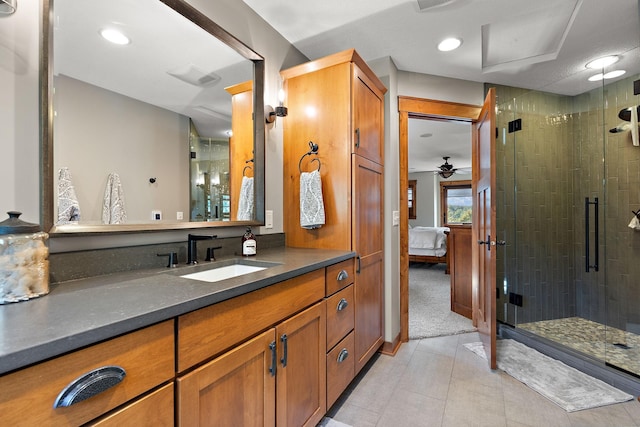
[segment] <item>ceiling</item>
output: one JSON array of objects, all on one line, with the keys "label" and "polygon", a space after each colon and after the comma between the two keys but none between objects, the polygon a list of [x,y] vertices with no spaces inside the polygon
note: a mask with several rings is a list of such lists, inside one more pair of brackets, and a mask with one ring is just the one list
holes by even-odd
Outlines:
[{"label": "ceiling", "polygon": [[[321,2],[308,0],[243,0],[308,58],[314,59],[353,47],[367,61],[390,57],[399,70],[461,79],[478,82],[500,84],[566,95],[577,95],[598,87],[602,82],[590,82],[586,79],[597,72],[585,68],[587,62],[598,57],[611,54],[621,55],[621,59],[611,69],[624,69],[627,73],[621,78],[640,73],[640,29],[638,0],[325,0]],[[439,52],[435,46],[447,36],[462,37],[463,45],[453,52]],[[442,155],[439,151],[429,159],[423,159],[424,166],[414,165],[415,170],[442,165]],[[456,162],[456,158],[468,157],[465,153],[454,153],[452,144],[448,143],[449,153],[455,166],[470,166],[470,148],[468,154],[469,162]],[[433,138],[421,138],[427,145],[445,131],[439,127],[432,131],[420,128],[420,133],[433,133]],[[460,126],[453,124],[452,133],[457,134]],[[446,142],[456,139],[453,134]]]}]

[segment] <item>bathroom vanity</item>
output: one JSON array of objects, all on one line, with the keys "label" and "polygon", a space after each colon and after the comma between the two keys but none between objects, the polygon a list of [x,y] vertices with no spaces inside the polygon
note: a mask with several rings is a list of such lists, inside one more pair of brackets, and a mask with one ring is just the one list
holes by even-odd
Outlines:
[{"label": "bathroom vanity", "polygon": [[[216,262],[194,266],[108,275],[53,285],[50,295],[31,301],[0,306],[0,389],[0,424],[5,425],[150,425],[198,425],[222,420],[229,425],[316,425],[353,378],[356,367],[353,355],[355,302],[353,296],[355,253],[346,251],[281,247],[262,251],[254,260],[239,260],[244,265],[253,264],[267,268],[210,283],[182,276],[215,267]],[[79,383],[90,386],[85,390],[74,390],[74,382],[93,372]],[[108,371],[118,367],[125,371],[118,379]]]}]

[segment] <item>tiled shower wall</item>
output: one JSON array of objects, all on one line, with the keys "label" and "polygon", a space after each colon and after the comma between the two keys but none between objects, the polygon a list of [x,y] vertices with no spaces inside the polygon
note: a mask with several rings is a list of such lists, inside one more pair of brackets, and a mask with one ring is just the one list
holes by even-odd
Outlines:
[{"label": "tiled shower wall", "polygon": [[[498,263],[506,275],[510,291],[523,295],[523,307],[519,308],[507,303],[507,323],[512,324],[574,315],[576,310],[573,274],[572,243],[576,225],[573,217],[572,138],[571,112],[571,98],[547,93],[529,91],[501,86],[497,86],[498,124],[498,138],[496,142],[496,161],[504,168],[498,168],[498,228],[505,231],[505,239],[508,243],[506,251],[498,251]],[[522,130],[512,133],[506,131],[508,122],[517,118],[522,119]]]},{"label": "tiled shower wall", "polygon": [[[640,232],[626,227],[632,216],[631,210],[640,210],[640,147],[633,147],[629,133],[613,134],[607,131],[621,122],[617,115],[619,110],[640,103],[632,93],[635,76],[578,96],[572,97],[501,86],[496,86],[498,111],[497,118],[498,136],[496,144],[497,178],[497,219],[499,232],[508,243],[506,250],[498,253],[498,273],[501,298],[498,309],[499,320],[512,324],[572,316],[576,315],[623,329],[640,323],[640,263],[635,260],[636,253],[640,255]],[[598,197],[600,205],[600,272],[585,273],[585,197]],[[502,277],[506,277],[510,291],[523,295],[523,307],[514,307],[502,292]],[[522,130],[514,133],[506,132],[508,121],[522,118]],[[591,256],[594,263],[594,210],[591,206]],[[606,190],[602,184],[606,173]]]}]

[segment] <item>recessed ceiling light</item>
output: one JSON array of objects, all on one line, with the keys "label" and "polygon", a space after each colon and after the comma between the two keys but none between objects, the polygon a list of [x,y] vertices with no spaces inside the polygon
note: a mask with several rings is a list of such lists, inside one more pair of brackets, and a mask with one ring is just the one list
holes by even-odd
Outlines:
[{"label": "recessed ceiling light", "polygon": [[617,62],[620,58],[616,55],[610,55],[612,56],[607,56],[596,59],[586,64],[586,68],[595,69],[601,69]]},{"label": "recessed ceiling light", "polygon": [[614,70],[616,71],[612,71],[605,74],[599,73],[592,76],[587,79],[590,81],[599,81],[605,79],[610,79],[618,77],[626,73],[626,71],[624,70]]},{"label": "recessed ceiling light", "polygon": [[130,39],[126,36],[120,31],[116,29],[102,29],[100,32],[101,36],[107,40],[115,44],[121,45],[125,45],[130,43]]},{"label": "recessed ceiling light", "polygon": [[462,39],[458,38],[448,38],[441,41],[438,45],[438,50],[445,52],[447,51],[451,51],[459,47],[462,43]]},{"label": "recessed ceiling light", "polygon": [[626,71],[624,70],[616,70],[614,71],[609,72],[605,74],[604,74],[603,78],[606,79],[610,79],[618,77],[626,73]]}]

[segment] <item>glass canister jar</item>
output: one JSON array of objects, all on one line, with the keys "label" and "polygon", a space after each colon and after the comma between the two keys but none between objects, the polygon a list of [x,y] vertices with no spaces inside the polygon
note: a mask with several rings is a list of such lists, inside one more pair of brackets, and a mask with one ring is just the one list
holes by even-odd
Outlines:
[{"label": "glass canister jar", "polygon": [[26,222],[20,219],[21,212],[8,211],[9,218],[0,223],[0,304],[4,304],[32,299],[49,293],[49,250],[47,244],[48,234],[40,229],[39,225]]}]

